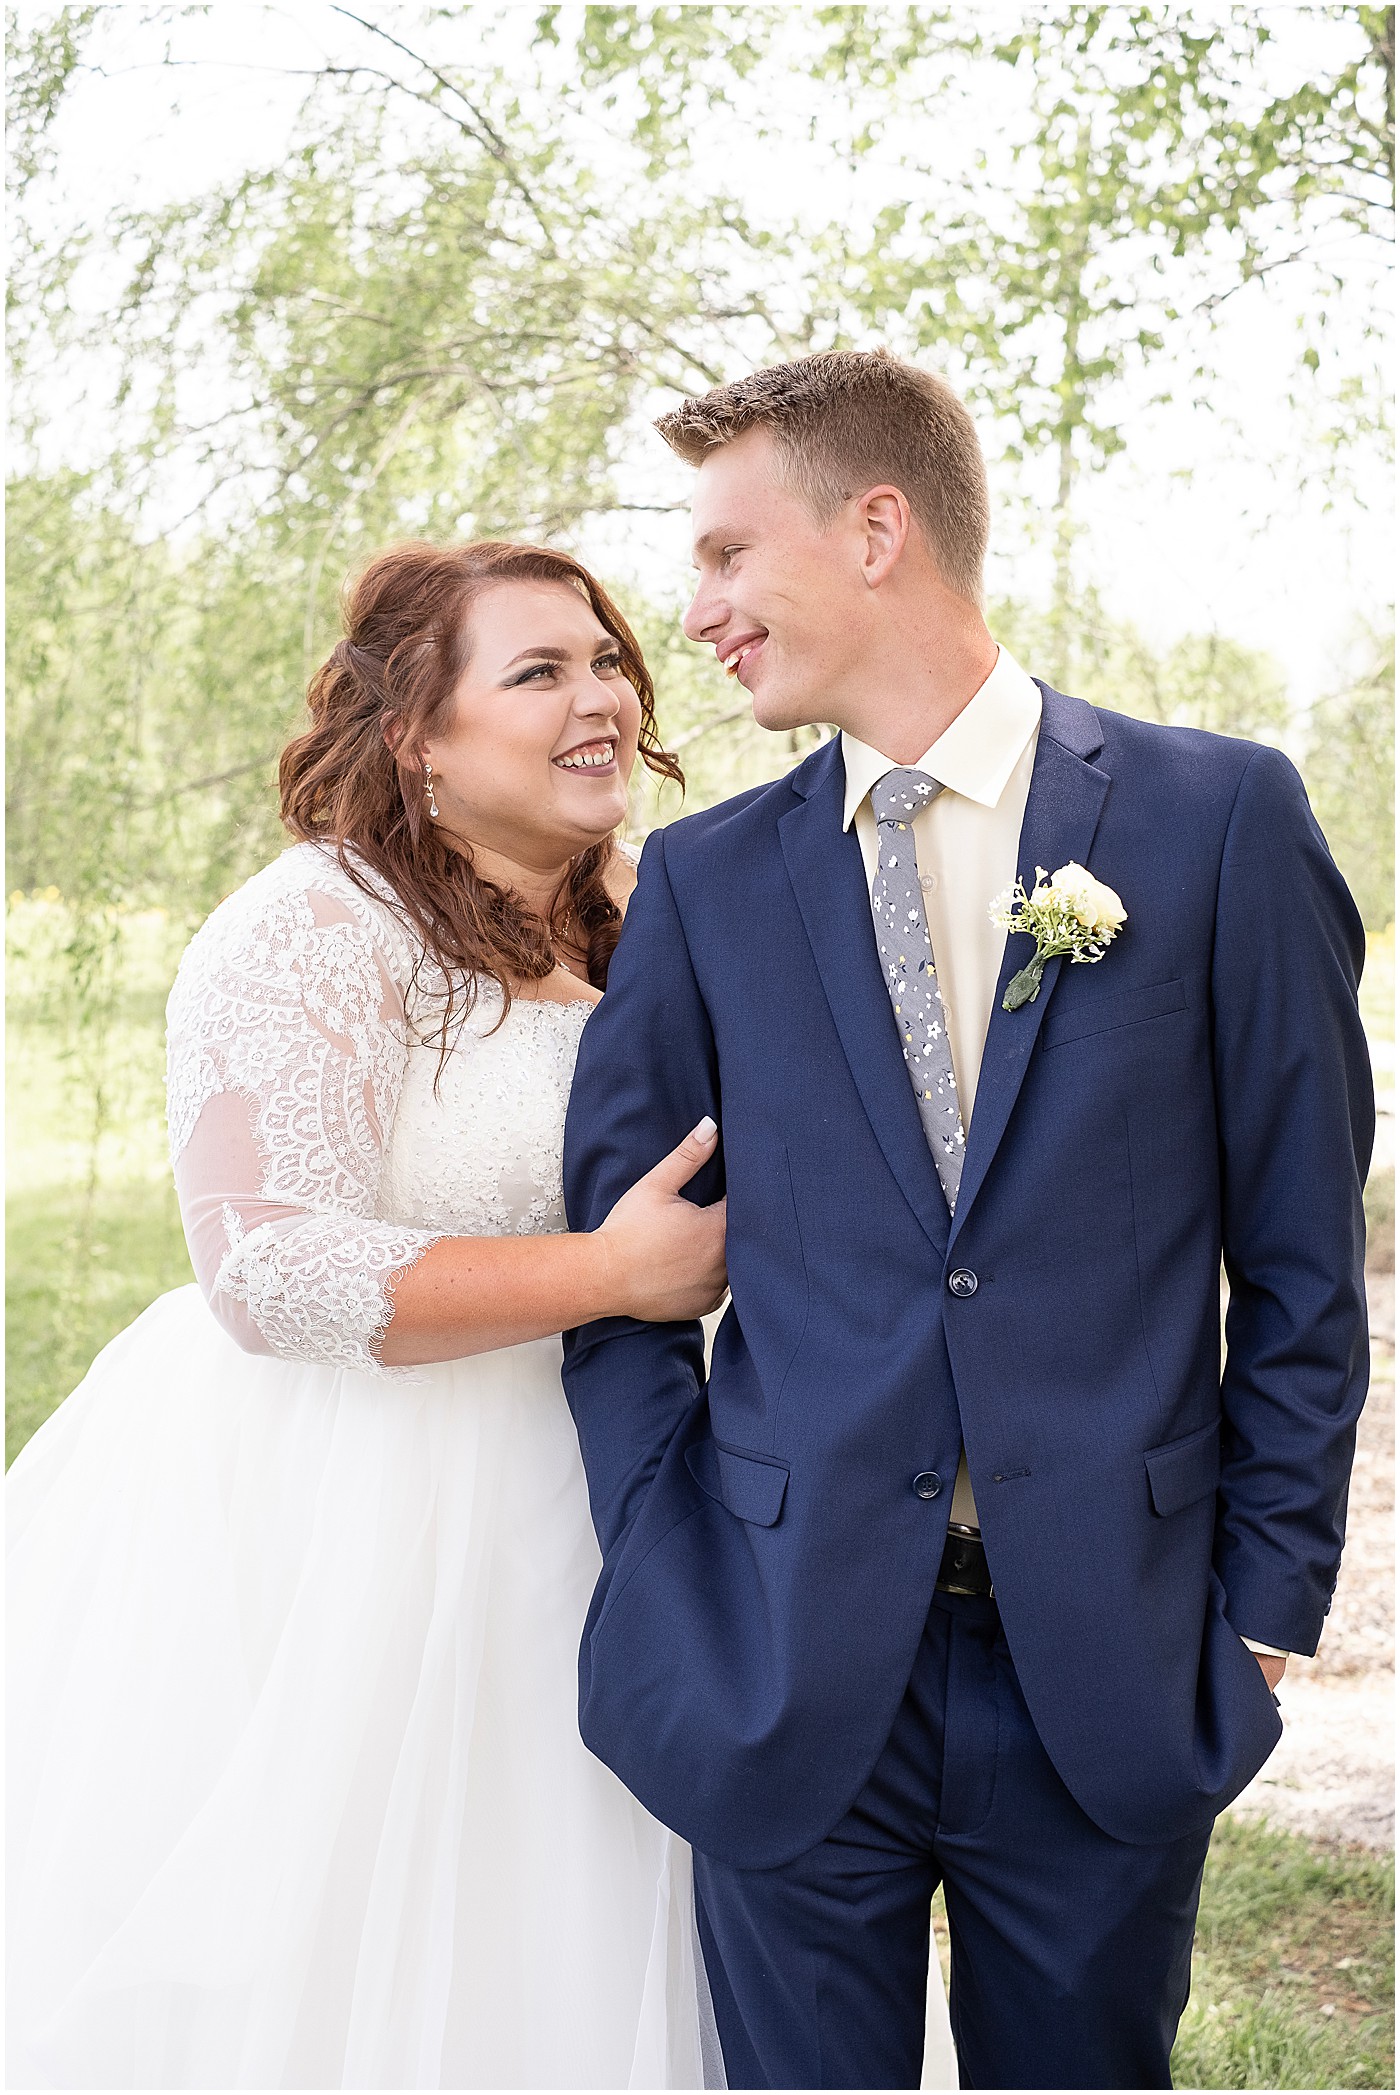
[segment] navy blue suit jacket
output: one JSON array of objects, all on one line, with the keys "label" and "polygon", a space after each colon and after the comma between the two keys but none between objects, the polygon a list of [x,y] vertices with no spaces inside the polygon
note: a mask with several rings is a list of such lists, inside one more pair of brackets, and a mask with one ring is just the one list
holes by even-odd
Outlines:
[{"label": "navy blue suit jacket", "polygon": [[[1123,896],[1128,925],[1097,965],[1049,964],[1038,1001],[1008,1014],[1000,992],[1031,948],[1010,938],[981,1068],[953,1224],[923,1135],[878,962],[858,839],[842,829],[844,765],[831,741],[784,779],[651,836],[603,1002],[585,1028],[568,1121],[565,1183],[571,1225],[586,1229],[705,1112],[720,1122],[721,1150],[693,1197],[727,1195],[730,1304],[705,1375],[700,1327],[604,1320],[567,1335],[564,1371],[605,1560],[580,1653],[583,1738],[655,1814],[719,1860],[759,1868],[786,1862],[826,1835],[861,1790],[893,1725],[932,1599],[960,1445],[965,1447],[1006,1636],[1038,1734],[1074,1798],[1113,1837],[1156,1843],[1203,1829],[1264,1762],[1280,1731],[1272,1696],[1241,1637],[1313,1652],[1339,1567],[1348,1476],[1367,1371],[1361,1195],[1373,1129],[1369,1062],[1356,1004],[1363,930],[1291,766],[1276,750],[1105,713],[1044,687],[1044,714],[1020,845],[1020,875],[1078,860]],[[1219,1311],[1221,1253],[1231,1285],[1223,1372]],[[928,1471],[944,1480],[932,1501],[912,1487]]]}]

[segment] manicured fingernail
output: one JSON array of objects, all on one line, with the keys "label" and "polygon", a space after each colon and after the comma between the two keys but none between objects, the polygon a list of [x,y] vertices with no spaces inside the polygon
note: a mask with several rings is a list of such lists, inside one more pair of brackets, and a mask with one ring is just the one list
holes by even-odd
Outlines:
[{"label": "manicured fingernail", "polygon": [[708,1141],[717,1134],[717,1124],[711,1116],[705,1115],[696,1125],[692,1132],[695,1138],[702,1141]]}]

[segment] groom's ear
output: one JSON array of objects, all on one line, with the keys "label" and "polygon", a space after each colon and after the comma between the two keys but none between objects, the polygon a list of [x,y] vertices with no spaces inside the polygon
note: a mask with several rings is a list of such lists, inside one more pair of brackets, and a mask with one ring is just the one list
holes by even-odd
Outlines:
[{"label": "groom's ear", "polygon": [[878,588],[894,569],[908,541],[912,520],[909,502],[899,489],[888,484],[874,487],[861,497],[857,505],[857,515],[864,541],[862,576],[868,587]]}]

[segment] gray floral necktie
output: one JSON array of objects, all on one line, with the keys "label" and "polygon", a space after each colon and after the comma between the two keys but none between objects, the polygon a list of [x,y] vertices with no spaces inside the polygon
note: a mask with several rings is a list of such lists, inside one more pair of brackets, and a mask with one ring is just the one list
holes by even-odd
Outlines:
[{"label": "gray floral necktie", "polygon": [[871,802],[877,825],[878,864],[871,894],[878,949],[924,1129],[950,1212],[954,1209],[963,1165],[965,1141],[946,1022],[917,868],[913,818],[943,790],[940,782],[911,767],[889,771],[872,789]]}]

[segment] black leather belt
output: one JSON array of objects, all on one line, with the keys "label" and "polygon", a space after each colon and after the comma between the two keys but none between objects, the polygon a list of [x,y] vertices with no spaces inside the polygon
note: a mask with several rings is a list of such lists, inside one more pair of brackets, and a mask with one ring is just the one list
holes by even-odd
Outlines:
[{"label": "black leather belt", "polygon": [[993,1587],[984,1546],[978,1531],[958,1524],[950,1524],[936,1586],[939,1591],[955,1594],[993,1597]]}]

